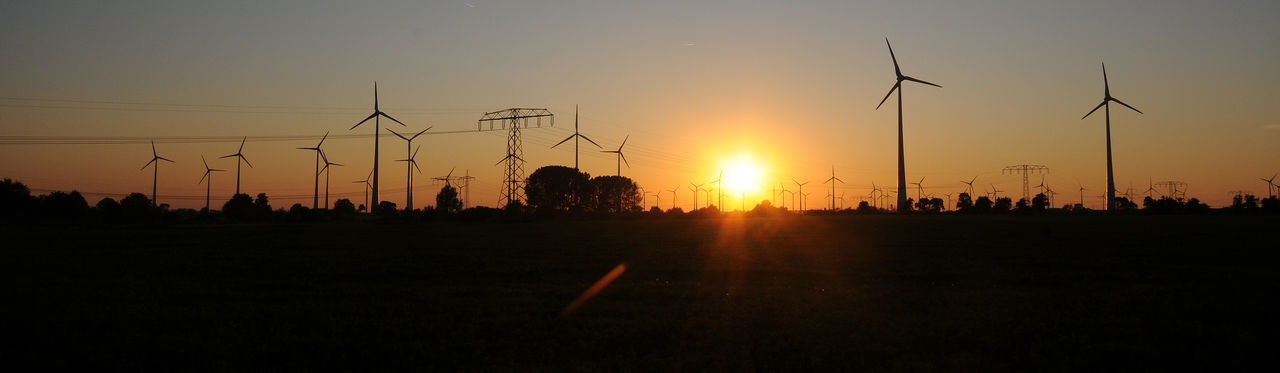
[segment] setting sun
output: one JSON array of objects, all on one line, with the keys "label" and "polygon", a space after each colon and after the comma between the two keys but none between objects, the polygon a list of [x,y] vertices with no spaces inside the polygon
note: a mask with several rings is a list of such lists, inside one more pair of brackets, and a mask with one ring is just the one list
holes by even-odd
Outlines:
[{"label": "setting sun", "polygon": [[727,188],[740,191],[757,190],[761,185],[762,167],[747,156],[742,156],[737,159],[727,162],[724,169],[724,181]]}]

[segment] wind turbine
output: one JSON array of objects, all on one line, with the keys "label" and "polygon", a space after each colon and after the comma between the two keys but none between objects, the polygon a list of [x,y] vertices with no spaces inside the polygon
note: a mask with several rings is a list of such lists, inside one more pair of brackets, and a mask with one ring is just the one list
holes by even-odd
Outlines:
[{"label": "wind turbine", "polygon": [[1083,207],[1083,191],[1087,190],[1083,185],[1079,185],[1078,183],[1080,195],[1080,206]]},{"label": "wind turbine", "polygon": [[888,93],[876,107],[877,111],[883,104],[896,90],[898,93],[897,101],[898,105],[898,211],[904,212],[910,207],[905,204],[906,194],[906,184],[905,167],[903,145],[902,88],[903,81],[911,81],[941,88],[941,86],[936,84],[913,78],[902,74],[891,46],[891,45],[886,37],[886,43],[889,47],[895,70],[896,82]]},{"label": "wind turbine", "polygon": [[823,182],[826,183],[831,183],[832,191],[831,190],[832,202],[832,211],[836,210],[835,203],[835,193],[836,183],[844,183],[843,181],[835,176],[834,165],[832,167],[832,177]]},{"label": "wind turbine", "polygon": [[926,177],[922,177],[919,182],[915,182],[909,183],[916,186],[917,186],[917,200],[916,198],[917,203],[919,203],[922,197],[922,183],[925,178]]},{"label": "wind turbine", "polygon": [[[805,185],[809,182],[807,180],[805,183],[801,183],[794,179],[793,178],[793,182],[798,186],[798,190],[797,193],[799,193],[802,197],[806,196],[805,195],[803,191],[803,185]],[[805,207],[804,199],[802,198],[800,201],[799,206],[800,211],[804,211]]]},{"label": "wind turbine", "polygon": [[365,195],[365,202],[364,206],[366,212],[370,211],[369,200],[369,192],[372,187],[369,181],[372,174],[372,170],[365,179],[361,180],[353,181],[353,183],[363,183],[365,187],[364,189]]},{"label": "wind turbine", "polygon": [[321,157],[321,147],[329,132],[326,133],[315,147],[302,147],[296,148],[302,150],[311,150],[316,152],[316,157],[315,175],[314,173],[315,180],[313,194],[313,209],[317,209],[319,205],[318,201],[319,201],[318,193],[319,177],[321,169],[320,165]]},{"label": "wind turbine", "polygon": [[[413,174],[410,172],[407,179],[406,211],[413,211]],[[396,160],[398,162],[407,162],[413,169],[417,169],[419,174],[422,172],[416,162],[416,155],[420,149],[421,145],[418,146],[408,158],[404,159]]]},{"label": "wind turbine", "polygon": [[353,130],[369,120],[373,119],[375,123],[375,128],[374,135],[375,142],[373,162],[372,181],[372,191],[371,195],[374,203],[378,203],[379,199],[379,178],[378,157],[379,151],[380,117],[385,117],[403,126],[407,126],[405,124],[383,112],[379,110],[377,83],[375,80],[374,89],[375,96],[374,107],[374,112],[370,115],[350,128],[349,130]]},{"label": "wind turbine", "polygon": [[[412,141],[432,128],[434,126],[430,126],[425,129],[409,137],[403,135],[394,131],[389,128],[388,131],[394,135],[406,141],[406,159],[415,159],[417,151],[412,148]],[[412,211],[412,196],[413,192],[412,187],[412,182],[410,181],[407,191],[406,202],[408,209],[407,211]],[[416,161],[406,161],[406,178],[411,181],[413,168],[417,167]],[[421,173],[420,168],[418,173]]]},{"label": "wind turbine", "polygon": [[209,181],[206,185],[206,201],[205,212],[210,212],[210,204],[211,184],[212,180],[211,173],[214,172],[226,171],[219,169],[213,169],[209,167],[203,155],[201,157],[206,171],[198,183],[198,184],[204,182],[207,177]]},{"label": "wind turbine", "polygon": [[951,196],[952,196],[954,192],[948,192],[943,194],[947,197],[947,205],[942,209],[946,210],[950,208],[947,206],[951,206]]},{"label": "wind turbine", "polygon": [[159,165],[158,160],[162,160],[174,163],[174,161],[168,159],[160,156],[157,153],[154,145],[154,141],[151,141],[151,145],[153,152],[153,158],[139,170],[145,170],[146,167],[151,166],[154,162],[153,183],[153,192],[152,197],[153,207],[158,206],[157,197],[158,166]]},{"label": "wind turbine", "polygon": [[690,181],[690,185],[689,189],[693,192],[694,204],[694,210],[698,210],[698,204],[697,200],[698,192],[702,190],[702,184],[696,184]]},{"label": "wind turbine", "polygon": [[1267,184],[1268,192],[1268,198],[1274,197],[1274,190],[1273,192],[1275,186],[1274,181],[1280,173],[1276,173],[1278,174],[1273,174],[1272,178],[1268,179],[1259,178],[1259,180],[1263,181]]},{"label": "wind turbine", "polygon": [[1042,179],[1039,185],[1034,186],[1034,187],[1041,188],[1041,190],[1040,194],[1044,194],[1045,192],[1046,187],[1044,183],[1045,176],[1042,173]]},{"label": "wind turbine", "polygon": [[1109,103],[1113,101],[1142,115],[1141,111],[1115,98],[1110,95],[1105,66],[1104,62],[1102,66],[1104,78],[1104,98],[1102,102],[1082,118],[1082,120],[1086,118],[1100,108],[1105,107],[1106,125],[1107,183],[1106,202],[1107,210],[1112,212],[1115,208],[1115,190],[1113,174],[1112,155],[1111,147]]},{"label": "wind turbine", "polygon": [[1149,188],[1145,191],[1143,192],[1148,193],[1148,197],[1149,199],[1153,199],[1153,192],[1157,192],[1156,191],[1150,178],[1149,179]]},{"label": "wind turbine", "polygon": [[672,201],[673,205],[672,209],[676,208],[677,202],[677,191],[679,190],[679,186],[677,185],[672,189],[666,191],[669,191],[673,193]]},{"label": "wind turbine", "polygon": [[[575,104],[575,126],[573,134],[551,147],[553,149],[559,145],[571,139],[575,140],[575,164],[574,169],[578,171],[578,159],[579,151],[578,153],[579,138],[588,141],[599,148],[603,148],[600,145],[587,137],[579,133],[578,124],[578,108]],[[620,153],[621,148],[620,146],[619,151]]]},{"label": "wind turbine", "polygon": [[245,142],[247,140],[247,136],[243,138],[237,153],[232,154],[220,157],[220,158],[224,158],[237,157],[237,162],[236,187],[235,194],[240,194],[240,162],[242,161],[247,164],[252,168],[253,167],[245,157],[242,153]]},{"label": "wind turbine", "polygon": [[625,145],[626,141],[629,139],[629,135],[624,138],[624,140],[618,148],[617,150],[604,150],[600,152],[613,153],[617,154],[618,165],[617,166],[617,175],[620,176],[620,170],[621,166],[625,161],[629,168],[629,162],[627,162],[622,150]]},{"label": "wind turbine", "polygon": [[456,170],[456,166],[454,166],[445,176],[441,177],[434,177],[432,178],[433,180],[442,181],[447,185],[445,186],[451,186],[451,180],[453,180],[452,175],[451,177],[452,173]]},{"label": "wind turbine", "polygon": [[723,209],[723,174],[724,170],[722,168],[717,179],[714,180],[707,183],[708,184],[712,183],[717,184],[717,197],[718,202],[717,207],[719,209]]},{"label": "wind turbine", "polygon": [[[780,182],[779,185],[780,188],[779,195],[781,197],[782,194],[788,193],[792,193],[792,192],[786,189],[784,183]],[[783,208],[785,208],[786,207],[785,202],[786,202],[786,198],[780,198],[779,199]]]},{"label": "wind turbine", "polygon": [[968,185],[968,193],[972,199],[973,195],[973,184],[976,179],[979,176],[976,176],[969,181],[966,181],[968,182],[961,180],[960,182]]},{"label": "wind turbine", "polygon": [[329,191],[330,179],[331,171],[330,166],[343,166],[342,164],[331,162],[328,160],[326,155],[323,152],[319,152],[322,158],[324,163],[324,167],[320,171],[325,173],[326,183],[324,205],[325,209],[329,209]]},{"label": "wind turbine", "polygon": [[998,194],[999,192],[1003,192],[995,188],[994,184],[991,184],[992,190],[991,195],[992,193],[992,199],[993,203],[997,200],[999,199]]}]

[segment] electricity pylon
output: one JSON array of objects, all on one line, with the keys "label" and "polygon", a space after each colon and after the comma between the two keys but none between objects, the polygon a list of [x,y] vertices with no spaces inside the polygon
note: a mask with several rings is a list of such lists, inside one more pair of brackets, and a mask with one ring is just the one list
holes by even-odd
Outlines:
[{"label": "electricity pylon", "polygon": [[[504,130],[508,131],[506,155],[498,164],[505,163],[504,178],[504,186],[500,189],[501,195],[499,200],[505,200],[506,206],[516,202],[523,202],[524,163],[520,130],[530,127],[531,123],[538,128],[543,127],[543,118],[547,119],[549,127],[554,126],[554,116],[549,110],[537,108],[511,108],[485,113],[477,124],[477,131],[485,131]],[[489,128],[483,128],[487,121]]]},{"label": "electricity pylon", "polygon": [[1049,168],[1043,165],[1021,164],[1023,165],[1018,165],[1008,166],[1003,169],[1003,173],[1015,174],[1020,173],[1022,174],[1022,186],[1023,198],[1029,201],[1031,200],[1031,196],[1029,192],[1029,175],[1036,172],[1049,173]]}]

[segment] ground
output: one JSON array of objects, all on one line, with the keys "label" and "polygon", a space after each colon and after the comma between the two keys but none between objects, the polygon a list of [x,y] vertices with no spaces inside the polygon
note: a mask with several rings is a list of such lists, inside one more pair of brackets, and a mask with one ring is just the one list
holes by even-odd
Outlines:
[{"label": "ground", "polygon": [[[1064,370],[1253,370],[1278,363],[1273,350],[1279,289],[1275,217],[1185,216],[964,217],[960,216],[812,216],[759,218],[393,224],[362,222],[320,224],[30,227],[3,226],[3,330],[8,364],[50,370],[347,370],[612,370],[637,371],[776,370],[985,371]],[[619,263],[627,270],[576,311],[562,316],[565,307]]]}]

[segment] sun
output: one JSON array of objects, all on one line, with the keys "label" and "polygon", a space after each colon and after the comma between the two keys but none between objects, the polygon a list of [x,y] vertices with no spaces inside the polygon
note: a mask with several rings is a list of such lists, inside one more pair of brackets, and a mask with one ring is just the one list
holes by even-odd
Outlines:
[{"label": "sun", "polygon": [[726,188],[733,190],[744,191],[757,190],[761,185],[762,167],[746,156],[742,156],[736,159],[726,163],[724,167],[724,174],[723,178]]}]

